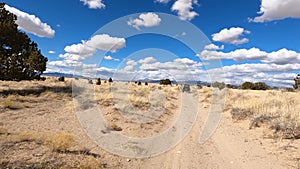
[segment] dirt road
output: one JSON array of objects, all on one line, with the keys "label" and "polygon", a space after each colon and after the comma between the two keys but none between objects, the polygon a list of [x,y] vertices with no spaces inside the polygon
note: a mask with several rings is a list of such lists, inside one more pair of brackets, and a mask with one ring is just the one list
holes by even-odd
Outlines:
[{"label": "dirt road", "polygon": [[259,140],[254,136],[244,131],[244,129],[237,126],[231,122],[229,118],[223,117],[220,125],[212,137],[208,141],[203,144],[198,143],[200,130],[207,115],[208,109],[200,109],[200,113],[196,124],[193,128],[191,132],[180,144],[170,151],[159,156],[148,159],[134,161],[129,165],[124,168],[149,168],[184,169],[197,169],[201,168],[214,169],[251,169],[255,168],[270,169],[276,169],[289,168],[283,161],[267,151]]},{"label": "dirt road", "polygon": [[[221,122],[211,138],[201,145],[199,142],[200,132],[204,124],[210,110],[210,107],[203,108],[203,106],[196,104],[192,94],[182,94],[182,105],[183,115],[195,110],[195,106],[199,107],[198,111],[199,111],[197,119],[189,134],[174,148],[162,154],[150,158],[134,159],[135,158],[128,159],[118,168],[141,168],[145,169],[150,168],[156,169],[158,168],[173,169],[186,168],[190,169],[195,168],[212,168],[239,169],[268,168],[277,169],[287,168],[286,164],[276,156],[266,150],[259,139],[257,134],[251,134],[251,132],[241,125],[234,124],[230,118],[228,113],[224,113]],[[89,124],[97,124],[94,117],[97,113],[92,109],[90,109],[92,113],[83,113],[78,116],[84,116],[82,123]],[[95,134],[100,126],[97,126],[94,131],[91,127],[90,137],[93,138],[96,143],[101,144],[101,140],[103,140],[104,136],[97,137]],[[114,144],[119,141],[119,144],[126,144],[129,142],[119,140],[114,141],[112,136],[108,138],[112,140],[110,143]],[[156,142],[156,144],[173,144],[173,141],[160,139],[161,143]],[[149,154],[153,148],[154,150],[157,146],[152,144],[153,147],[147,146],[147,151]],[[134,149],[138,147],[143,150],[140,143],[136,142]],[[120,150],[120,147],[112,146],[113,152]],[[188,122],[194,119],[189,118]],[[94,122],[90,122],[91,118]],[[131,156],[130,152],[128,155]]]}]

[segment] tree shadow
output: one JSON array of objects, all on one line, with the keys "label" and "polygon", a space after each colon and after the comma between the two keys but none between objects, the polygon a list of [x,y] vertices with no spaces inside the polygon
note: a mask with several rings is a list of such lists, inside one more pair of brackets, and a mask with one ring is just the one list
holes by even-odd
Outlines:
[{"label": "tree shadow", "polygon": [[60,152],[61,153],[70,154],[79,155],[83,155],[94,156],[92,157],[97,158],[101,157],[99,154],[93,153],[88,150],[68,150]]},{"label": "tree shadow", "polygon": [[5,96],[16,94],[18,95],[25,96],[32,95],[39,96],[43,93],[48,91],[50,92],[62,94],[68,94],[72,95],[72,86],[52,86],[54,87],[46,86],[39,86],[34,88],[16,89],[12,89],[4,90],[0,91],[0,95]]}]

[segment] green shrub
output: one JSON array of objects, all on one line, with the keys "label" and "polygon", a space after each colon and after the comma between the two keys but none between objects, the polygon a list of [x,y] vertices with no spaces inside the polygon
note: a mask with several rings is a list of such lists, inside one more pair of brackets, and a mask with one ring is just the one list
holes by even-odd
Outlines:
[{"label": "green shrub", "polygon": [[263,82],[256,82],[258,83],[254,83],[254,90],[265,90],[272,89],[270,87]]},{"label": "green shrub", "polygon": [[214,82],[213,84],[212,82],[212,87],[215,87],[220,89],[221,90],[225,88],[225,83],[223,82]]},{"label": "green shrub", "polygon": [[108,78],[110,79],[108,80],[110,83],[113,82],[112,78]]},{"label": "green shrub", "polygon": [[266,84],[263,82],[252,83],[250,82],[245,82],[243,83],[241,88],[245,90],[251,89],[252,90],[267,90],[272,88],[270,87]]},{"label": "green shrub", "polygon": [[96,82],[96,85],[101,85],[101,79],[99,77]]},{"label": "green shrub", "polygon": [[64,82],[65,81],[65,77],[64,76],[60,76],[58,79],[58,81],[60,81]]},{"label": "green shrub", "polygon": [[164,79],[160,80],[160,85],[171,85],[171,83],[170,79]]},{"label": "green shrub", "polygon": [[234,87],[230,84],[226,84],[226,88],[230,89]]},{"label": "green shrub", "polygon": [[250,89],[254,89],[254,84],[250,82],[244,82],[241,87],[241,89],[246,90]]}]

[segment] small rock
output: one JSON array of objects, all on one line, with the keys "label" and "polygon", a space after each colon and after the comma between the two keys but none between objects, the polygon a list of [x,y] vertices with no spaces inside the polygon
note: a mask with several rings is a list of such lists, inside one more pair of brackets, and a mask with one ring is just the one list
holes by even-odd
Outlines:
[{"label": "small rock", "polygon": [[130,159],[126,159],[127,163],[128,162],[132,161]]},{"label": "small rock", "polygon": [[33,156],[38,157],[42,156],[43,154],[36,153],[38,154],[33,154]]}]

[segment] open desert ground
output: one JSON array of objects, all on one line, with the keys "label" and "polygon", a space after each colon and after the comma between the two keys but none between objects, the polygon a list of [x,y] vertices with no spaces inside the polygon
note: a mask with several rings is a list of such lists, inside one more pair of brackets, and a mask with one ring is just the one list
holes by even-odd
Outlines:
[{"label": "open desert ground", "polygon": [[[224,89],[220,91],[225,98],[222,102],[224,106],[219,124],[211,137],[203,143],[199,143],[199,137],[212,108],[212,101],[216,88],[191,86],[191,93],[182,93],[180,85],[165,86],[157,84],[140,85],[130,82],[106,82],[102,81],[101,85],[91,84],[85,79],[67,79],[63,82],[58,81],[56,77],[47,77],[46,81],[24,81],[18,82],[0,81],[0,168],[115,168],[139,168],[190,169],[194,168],[221,169],[237,169],[270,168],[274,169],[291,168],[300,168],[300,117],[299,113],[300,107],[299,92],[290,92],[282,90],[252,91],[253,90]],[[111,153],[96,144],[86,132],[77,115],[93,106],[100,110],[106,122],[105,128],[98,131],[118,133],[130,137],[136,137],[141,138],[154,137],[168,130],[180,116],[181,109],[191,110],[189,108],[196,105],[198,113],[190,131],[183,140],[170,150],[151,157],[139,158],[124,157]],[[92,90],[93,94],[77,92],[72,93],[72,84],[83,84]],[[74,97],[84,103],[79,106]],[[128,147],[129,152],[135,147]]]}]

